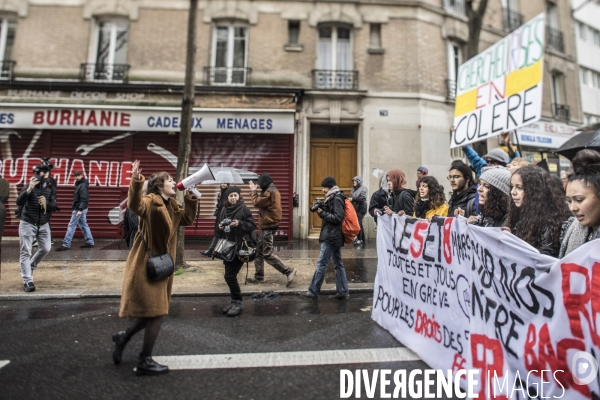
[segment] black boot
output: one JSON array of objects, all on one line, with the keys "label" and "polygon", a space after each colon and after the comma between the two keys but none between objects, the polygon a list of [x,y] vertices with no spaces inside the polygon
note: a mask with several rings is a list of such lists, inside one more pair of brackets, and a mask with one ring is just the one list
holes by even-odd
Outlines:
[{"label": "black boot", "polygon": [[165,374],[169,372],[169,368],[167,366],[161,365],[157,363],[150,357],[145,357],[140,353],[136,370],[136,375],[140,376],[141,375],[156,375]]},{"label": "black boot", "polygon": [[125,338],[126,331],[122,331],[117,333],[112,336],[112,340],[115,345],[112,356],[115,365],[119,365],[122,360],[122,355],[126,345],[130,340]]},{"label": "black boot", "polygon": [[213,252],[215,248],[219,238],[216,236],[214,236],[212,240],[211,244],[207,250],[205,250],[201,251],[201,254],[207,256],[207,257],[211,257]]}]

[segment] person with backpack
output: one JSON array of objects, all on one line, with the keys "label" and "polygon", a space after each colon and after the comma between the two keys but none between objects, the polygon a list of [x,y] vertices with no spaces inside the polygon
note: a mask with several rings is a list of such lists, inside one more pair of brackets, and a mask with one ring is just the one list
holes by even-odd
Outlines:
[{"label": "person with backpack", "polygon": [[[35,291],[32,274],[42,260],[50,250],[50,232],[48,224],[51,213],[56,210],[56,198],[55,191],[44,181],[42,172],[50,171],[47,166],[40,165],[35,168],[35,174],[30,180],[29,185],[25,185],[16,200],[16,204],[19,208],[16,215],[20,220],[19,228],[20,248],[20,266],[25,292],[31,292]],[[34,239],[38,239],[38,251],[32,256],[32,244]]]},{"label": "person with backpack", "polygon": [[308,291],[299,293],[302,297],[313,299],[318,299],[321,288],[328,266],[329,260],[333,258],[333,262],[335,271],[336,291],[336,295],[328,296],[332,300],[344,300],[349,298],[348,284],[346,274],[341,255],[341,249],[344,245],[344,236],[342,230],[342,225],[345,215],[345,207],[346,197],[337,185],[335,178],[328,176],[322,182],[322,190],[326,197],[324,203],[317,203],[318,208],[315,211],[322,220],[322,225],[319,240],[321,247],[320,254],[316,265],[316,269],[309,287]]},{"label": "person with backpack", "polygon": [[416,192],[407,188],[407,182],[405,174],[399,169],[395,169],[387,172],[387,180],[390,193],[389,206],[384,206],[384,212],[389,215],[403,213],[410,216],[414,214],[414,205]]}]

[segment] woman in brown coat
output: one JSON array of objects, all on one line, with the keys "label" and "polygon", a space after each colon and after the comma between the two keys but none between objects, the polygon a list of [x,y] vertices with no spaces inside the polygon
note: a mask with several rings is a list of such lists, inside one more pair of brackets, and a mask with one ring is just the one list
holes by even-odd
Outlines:
[{"label": "woman in brown coat", "polygon": [[139,168],[139,160],[132,164],[132,175],[128,196],[128,208],[139,217],[139,227],[126,263],[119,316],[123,318],[138,318],[126,331],[117,332],[112,338],[114,343],[113,360],[116,365],[121,363],[123,350],[132,336],[145,328],[142,352],[140,353],[136,371],[136,375],[156,375],[168,372],[168,367],[158,364],[151,358],[153,347],[159,332],[163,317],[168,313],[173,281],[173,276],[159,281],[150,281],[147,276],[146,267],[148,255],[142,236],[144,237],[153,256],[169,252],[174,261],[176,257],[177,231],[179,226],[191,225],[195,218],[198,199],[188,193],[185,197],[185,206],[183,210],[173,198],[175,191],[175,182],[167,172],[160,172],[151,176],[148,182],[147,195],[142,194],[145,179]]}]

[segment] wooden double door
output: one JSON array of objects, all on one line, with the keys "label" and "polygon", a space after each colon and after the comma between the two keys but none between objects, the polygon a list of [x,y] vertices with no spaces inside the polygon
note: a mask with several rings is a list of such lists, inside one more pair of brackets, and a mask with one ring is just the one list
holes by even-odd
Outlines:
[{"label": "wooden double door", "polygon": [[[341,190],[348,196],[352,188],[352,179],[357,173],[357,143],[356,139],[323,138],[311,138],[310,151],[310,206],[313,205],[317,198],[325,198],[321,185],[323,179],[328,176],[333,176]],[[309,221],[309,236],[318,236],[321,228],[321,218],[315,213],[310,212]]]}]

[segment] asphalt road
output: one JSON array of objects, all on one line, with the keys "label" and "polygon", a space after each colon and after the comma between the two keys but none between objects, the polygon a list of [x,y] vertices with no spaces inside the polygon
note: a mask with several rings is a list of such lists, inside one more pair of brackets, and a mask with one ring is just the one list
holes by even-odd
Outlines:
[{"label": "asphalt road", "polygon": [[[133,371],[143,336],[134,337],[125,351],[123,363],[119,366],[113,365],[111,335],[127,326],[129,322],[118,318],[118,299],[81,300],[0,302],[0,360],[10,360],[9,364],[0,369],[0,399],[306,399],[340,399],[340,369],[367,369],[371,375],[374,369],[408,370],[429,368],[423,362],[418,361],[255,368],[177,370],[158,377],[136,377]],[[349,301],[335,302],[323,297],[318,301],[305,300],[297,296],[285,296],[279,299],[258,301],[246,300],[243,315],[233,318],[225,317],[220,310],[228,301],[226,297],[173,299],[169,317],[165,320],[154,351],[155,356],[283,352],[295,352],[403,347],[389,333],[370,319],[371,296],[356,294]],[[367,398],[363,388],[360,398]],[[379,388],[374,398],[379,398]]]}]

